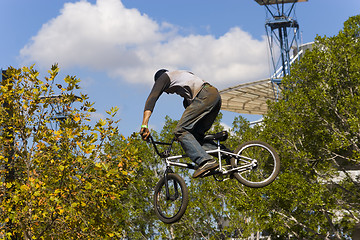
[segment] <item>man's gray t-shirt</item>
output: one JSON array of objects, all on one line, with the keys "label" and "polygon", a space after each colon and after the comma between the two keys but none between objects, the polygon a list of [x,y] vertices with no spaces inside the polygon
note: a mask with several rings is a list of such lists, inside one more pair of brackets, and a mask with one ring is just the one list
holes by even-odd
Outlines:
[{"label": "man's gray t-shirt", "polygon": [[153,111],[155,104],[157,100],[163,92],[170,94],[174,93],[179,95],[184,98],[184,105],[187,106],[189,105],[201,90],[203,86],[206,82],[192,73],[187,71],[181,70],[176,70],[178,71],[166,72],[159,77],[156,81],[152,89],[146,102],[144,110],[148,110]]}]

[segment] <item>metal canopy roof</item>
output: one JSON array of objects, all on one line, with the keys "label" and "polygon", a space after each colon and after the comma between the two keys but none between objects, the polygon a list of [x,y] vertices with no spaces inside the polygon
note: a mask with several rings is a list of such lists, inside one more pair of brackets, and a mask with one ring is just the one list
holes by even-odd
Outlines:
[{"label": "metal canopy roof", "polygon": [[266,79],[247,83],[245,83],[219,91],[222,98],[222,110],[225,110],[240,113],[260,115],[266,114],[267,110],[266,100],[275,100],[274,90],[270,79]]},{"label": "metal canopy roof", "polygon": [[307,0],[255,0],[258,4],[263,5],[268,5],[277,4],[288,3],[305,2],[309,1]]}]

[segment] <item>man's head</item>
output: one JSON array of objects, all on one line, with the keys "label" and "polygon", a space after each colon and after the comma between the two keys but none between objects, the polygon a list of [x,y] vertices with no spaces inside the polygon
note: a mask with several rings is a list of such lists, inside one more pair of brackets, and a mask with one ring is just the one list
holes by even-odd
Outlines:
[{"label": "man's head", "polygon": [[157,71],[154,76],[154,81],[155,81],[164,73],[168,71],[167,69],[161,69]]}]

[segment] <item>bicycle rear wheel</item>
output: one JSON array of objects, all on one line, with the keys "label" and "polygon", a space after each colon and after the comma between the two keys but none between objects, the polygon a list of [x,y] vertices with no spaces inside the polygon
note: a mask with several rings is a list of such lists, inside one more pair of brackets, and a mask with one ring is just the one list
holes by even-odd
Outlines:
[{"label": "bicycle rear wheel", "polygon": [[233,168],[237,168],[238,170],[234,172],[234,176],[238,181],[246,186],[254,188],[258,188],[266,186],[273,182],[277,176],[280,170],[280,159],[275,149],[268,144],[264,142],[260,141],[250,141],[244,143],[237,148],[234,153],[235,153],[239,156],[231,158],[231,164]]},{"label": "bicycle rear wheel", "polygon": [[[170,224],[175,222],[179,220],[184,214],[188,204],[188,190],[186,186],[185,182],[178,174],[172,173],[167,173],[167,182],[163,176],[155,187],[154,194],[154,202],[155,212],[159,219],[165,223]],[[168,185],[168,195],[166,189]]]}]

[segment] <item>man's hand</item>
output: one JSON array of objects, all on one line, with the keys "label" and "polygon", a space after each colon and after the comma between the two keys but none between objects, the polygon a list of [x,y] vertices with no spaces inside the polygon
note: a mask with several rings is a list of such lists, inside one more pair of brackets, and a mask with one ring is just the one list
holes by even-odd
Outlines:
[{"label": "man's hand", "polygon": [[144,141],[148,141],[149,135],[150,137],[150,132],[148,128],[146,127],[142,127],[140,131],[140,134],[142,138]]}]

